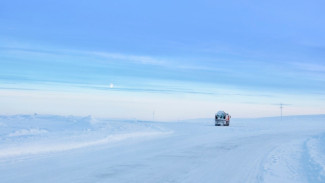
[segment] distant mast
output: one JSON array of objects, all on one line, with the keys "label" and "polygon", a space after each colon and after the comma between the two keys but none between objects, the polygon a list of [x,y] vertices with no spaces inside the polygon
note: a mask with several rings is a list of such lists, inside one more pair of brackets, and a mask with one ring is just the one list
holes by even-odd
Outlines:
[{"label": "distant mast", "polygon": [[281,112],[281,122],[282,120],[282,112],[283,106],[281,102],[280,106]]},{"label": "distant mast", "polygon": [[280,106],[280,119],[282,122],[283,118],[283,110],[284,106],[292,105],[290,104],[278,103],[276,103],[278,104],[272,104],[275,105]]}]

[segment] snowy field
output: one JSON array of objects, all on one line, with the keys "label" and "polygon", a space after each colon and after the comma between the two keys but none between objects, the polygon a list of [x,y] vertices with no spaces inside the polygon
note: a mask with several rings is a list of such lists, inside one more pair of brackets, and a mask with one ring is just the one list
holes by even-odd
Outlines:
[{"label": "snowy field", "polygon": [[236,182],[267,182],[271,183],[280,182],[302,182],[325,183],[325,115],[283,117],[282,121],[278,118],[244,119],[232,119],[230,127],[215,127],[212,119],[202,119],[177,122],[154,122],[130,120],[95,119],[90,116],[86,117],[43,115],[27,115],[0,116],[0,182],[6,183],[23,182],[124,182],[219,182],[223,183]]}]

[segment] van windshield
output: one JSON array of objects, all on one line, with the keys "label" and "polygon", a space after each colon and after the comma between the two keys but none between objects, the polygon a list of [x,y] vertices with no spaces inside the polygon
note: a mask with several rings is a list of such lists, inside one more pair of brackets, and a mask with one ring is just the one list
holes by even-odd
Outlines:
[{"label": "van windshield", "polygon": [[221,111],[219,111],[216,116],[218,117],[216,118],[225,118],[225,112]]}]

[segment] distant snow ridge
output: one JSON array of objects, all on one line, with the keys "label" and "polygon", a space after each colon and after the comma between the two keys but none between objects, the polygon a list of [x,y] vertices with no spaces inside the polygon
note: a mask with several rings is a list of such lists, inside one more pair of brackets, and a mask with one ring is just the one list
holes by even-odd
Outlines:
[{"label": "distant snow ridge", "polygon": [[11,137],[23,136],[34,135],[38,135],[43,134],[48,132],[47,130],[39,129],[21,129],[23,130],[18,130],[14,132],[9,134],[8,136]]},{"label": "distant snow ridge", "polygon": [[24,115],[0,116],[0,122],[1,126],[0,131],[0,158],[25,155],[63,151],[92,146],[107,144],[128,139],[151,137],[169,134],[170,132],[160,127],[156,123],[148,122],[142,122],[131,120],[94,119],[96,118],[90,116],[83,117],[73,116],[39,115],[35,114],[33,115]]},{"label": "distant snow ridge", "polygon": [[70,150],[92,146],[106,144],[120,141],[133,138],[146,137],[150,137],[164,135],[170,134],[168,132],[164,133],[165,132],[136,132],[134,133],[122,134],[110,135],[102,139],[101,139],[90,141],[73,142],[67,143],[42,144],[24,144],[21,146],[17,147],[13,147],[4,149],[0,149],[0,158],[10,157],[14,156],[31,155],[45,153],[50,153]]}]

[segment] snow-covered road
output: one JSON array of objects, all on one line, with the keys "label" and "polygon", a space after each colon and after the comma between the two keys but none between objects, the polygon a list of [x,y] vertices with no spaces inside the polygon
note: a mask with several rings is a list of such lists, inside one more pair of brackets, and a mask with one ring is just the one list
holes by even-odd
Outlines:
[{"label": "snow-covered road", "polygon": [[[88,118],[61,118],[50,116],[40,117],[12,116],[2,117],[0,123],[1,130],[0,163],[0,172],[1,182],[161,182],[301,182],[325,182],[325,115],[313,116],[285,117],[282,122],[277,118],[253,119],[233,119],[230,127],[213,127],[213,121],[203,120],[169,123],[122,121],[113,122],[107,121],[103,122]],[[66,121],[57,126],[52,124],[55,120]],[[27,126],[22,121],[29,122]],[[63,125],[65,130],[59,127]],[[77,147],[76,144],[84,144]]]}]

